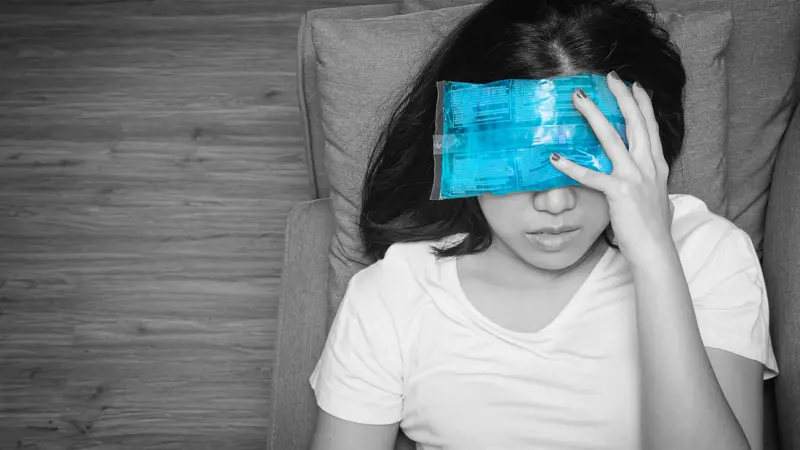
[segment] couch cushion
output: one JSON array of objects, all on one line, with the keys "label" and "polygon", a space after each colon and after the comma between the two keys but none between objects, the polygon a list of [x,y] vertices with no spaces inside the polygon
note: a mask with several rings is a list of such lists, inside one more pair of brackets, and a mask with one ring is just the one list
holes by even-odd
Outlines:
[{"label": "couch cushion", "polygon": [[[765,214],[774,163],[779,143],[791,117],[793,106],[790,87],[796,76],[800,51],[800,0],[723,0],[731,8],[734,24],[730,41],[724,53],[728,70],[728,94],[729,110],[725,167],[726,190],[724,195],[728,200],[728,208],[725,215],[750,235],[759,254],[762,247]],[[404,0],[400,14],[472,3],[476,0]],[[653,0],[657,9],[686,11],[696,7],[707,8],[713,0]]]},{"label": "couch cushion", "polygon": [[301,16],[301,20],[298,36],[298,101],[300,109],[305,141],[305,160],[308,172],[312,198],[324,198],[329,196],[329,189],[327,173],[324,167],[324,138],[322,130],[320,101],[316,81],[316,54],[311,36],[309,23],[318,18],[352,18],[383,17],[398,14],[402,4],[393,3],[388,4],[357,6],[317,9],[309,11]]},{"label": "couch cushion", "polygon": [[738,226],[749,233],[759,254],[762,248],[766,208],[777,151],[794,109],[789,94],[796,73],[800,51],[800,0],[774,1],[732,0],[734,23],[730,45],[725,57],[729,72],[728,94],[729,104],[728,145],[726,151],[726,194],[728,198],[728,216]]},{"label": "couch cushion", "polygon": [[403,0],[400,10],[400,14],[406,14],[428,10],[445,8],[450,7],[454,7],[478,3],[482,3],[481,1],[471,0]]},{"label": "couch cushion", "polygon": [[[369,156],[383,118],[392,105],[392,101],[437,40],[474,9],[473,5],[380,18],[352,19],[317,19],[311,22],[312,36],[317,58],[317,78],[322,110],[321,114],[325,137],[325,155],[331,190],[331,203],[335,215],[336,229],[331,248],[331,269],[329,291],[332,314],[336,311],[351,276],[369,262],[362,253],[355,220],[360,206],[360,191]],[[661,13],[681,50],[689,78],[687,86],[687,120],[693,132],[687,135],[687,159],[683,161],[674,181],[675,191],[692,193],[709,202],[711,209],[723,208],[721,189],[722,177],[715,177],[721,164],[724,132],[725,96],[724,82],[726,65],[719,56],[727,41],[731,23],[730,13],[724,9],[687,14]]]}]

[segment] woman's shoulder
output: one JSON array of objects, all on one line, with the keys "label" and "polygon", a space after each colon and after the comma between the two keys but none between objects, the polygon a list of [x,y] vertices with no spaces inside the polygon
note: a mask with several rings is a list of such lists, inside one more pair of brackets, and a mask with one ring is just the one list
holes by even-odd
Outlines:
[{"label": "woman's shoulder", "polygon": [[445,248],[463,239],[464,234],[455,234],[441,239],[412,242],[398,242],[391,245],[386,252],[383,258],[376,263],[382,270],[391,272],[392,276],[401,272],[413,277],[430,278],[430,271],[438,269],[440,259],[436,254],[436,249]]},{"label": "woman's shoulder", "polygon": [[709,210],[704,201],[697,197],[686,194],[672,194],[669,196],[674,208],[674,212],[672,226],[673,237],[678,241],[695,238],[699,235],[706,237],[711,237],[738,230],[737,226],[727,219]]},{"label": "woman's shoulder", "polygon": [[670,200],[674,206],[674,213],[672,225],[672,236],[684,265],[688,272],[692,272],[691,267],[707,262],[715,252],[725,245],[737,245],[739,253],[748,258],[754,251],[748,235],[728,219],[710,211],[705,203],[699,198],[684,194],[672,194]]},{"label": "woman's shoulder", "polygon": [[431,301],[431,285],[438,284],[442,273],[441,260],[436,256],[435,249],[450,239],[436,241],[408,242],[391,244],[383,258],[358,272],[351,280],[348,289],[369,300],[379,298],[394,317],[398,319],[410,315]]}]

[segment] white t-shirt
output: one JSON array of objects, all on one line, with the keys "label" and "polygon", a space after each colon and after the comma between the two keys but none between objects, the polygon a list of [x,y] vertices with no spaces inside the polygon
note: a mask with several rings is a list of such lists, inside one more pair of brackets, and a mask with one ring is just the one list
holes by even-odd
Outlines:
[{"label": "white t-shirt", "polygon": [[[549,325],[534,333],[514,332],[486,318],[466,298],[459,283],[455,259],[436,259],[429,243],[394,244],[382,259],[353,276],[310,382],[320,407],[329,414],[348,421],[365,424],[398,423],[419,449],[485,450],[490,449],[634,449],[639,438],[638,354],[632,276],[622,255],[609,248],[573,298]],[[675,210],[672,232],[687,277],[704,346],[725,350],[765,364],[764,379],[775,377],[778,370],[769,335],[768,303],[760,266],[749,236],[725,219],[708,211],[703,201],[687,195],[671,195]]]}]

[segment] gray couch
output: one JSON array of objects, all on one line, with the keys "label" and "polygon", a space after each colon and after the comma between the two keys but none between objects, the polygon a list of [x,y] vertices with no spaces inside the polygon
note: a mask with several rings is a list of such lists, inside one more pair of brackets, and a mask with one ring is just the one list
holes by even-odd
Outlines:
[{"label": "gray couch", "polygon": [[[309,29],[310,23],[320,17],[341,17],[356,18],[388,16],[402,12],[400,3],[310,11],[302,17],[298,43],[298,89],[301,112],[306,131],[306,157],[313,200],[299,204],[289,214],[286,229],[284,263],[279,314],[277,355],[273,375],[273,392],[267,449],[280,450],[303,449],[308,447],[316,417],[316,402],[307,380],[324,346],[332,314],[329,297],[330,249],[337,222],[332,210],[331,193],[325,158],[325,138],[316,83],[315,52]],[[742,214],[730,218],[736,223],[756,223],[763,234],[762,263],[771,305],[771,334],[781,373],[778,378],[765,384],[765,440],[767,449],[800,449],[800,114],[798,102],[797,56],[793,57],[791,67],[780,74],[770,72],[776,68],[760,62],[748,79],[728,80],[729,94],[758,96],[763,83],[778,91],[769,107],[752,116],[752,120],[764,128],[746,138],[757,143],[761,132],[775,138],[774,155],[768,155],[759,169],[772,175],[766,190],[751,195],[754,202],[769,200],[761,215],[755,218]],[[766,33],[775,17],[793,13],[794,17],[782,31],[789,52],[798,52],[799,1],[730,0],[734,22],[734,40],[764,40],[759,45],[773,45]],[[747,151],[743,143],[732,140],[727,145],[742,154],[728,155],[729,165]],[[732,117],[730,127],[742,126],[735,117],[738,106],[735,98],[728,103]],[[729,189],[748,189],[747,182],[728,177]],[[730,66],[743,67],[746,56],[734,55]],[[790,80],[777,87],[769,85],[769,76]],[[439,0],[441,6],[469,1]],[[412,5],[419,9],[425,0]],[[399,439],[398,449],[406,445]]]}]

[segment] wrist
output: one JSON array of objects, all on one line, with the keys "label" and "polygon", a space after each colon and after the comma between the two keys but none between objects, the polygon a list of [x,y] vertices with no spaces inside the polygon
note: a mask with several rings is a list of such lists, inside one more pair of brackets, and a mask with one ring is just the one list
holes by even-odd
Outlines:
[{"label": "wrist", "polygon": [[676,265],[680,268],[680,260],[677,249],[671,235],[657,237],[654,236],[650,238],[641,240],[635,244],[635,248],[629,249],[622,249],[624,255],[631,268],[634,273],[643,271],[660,273]]}]

